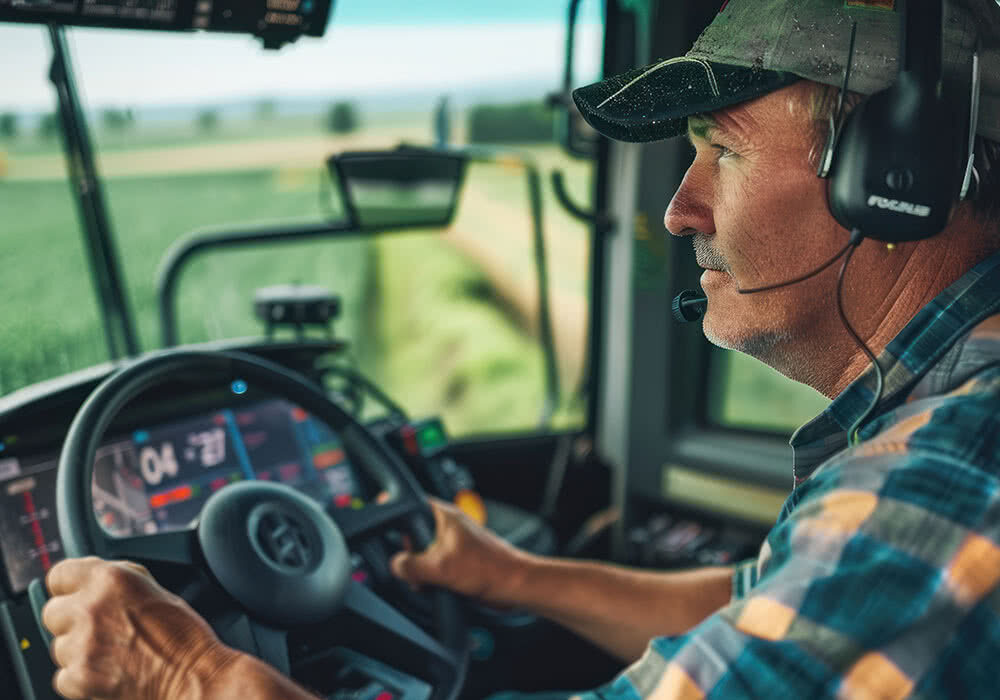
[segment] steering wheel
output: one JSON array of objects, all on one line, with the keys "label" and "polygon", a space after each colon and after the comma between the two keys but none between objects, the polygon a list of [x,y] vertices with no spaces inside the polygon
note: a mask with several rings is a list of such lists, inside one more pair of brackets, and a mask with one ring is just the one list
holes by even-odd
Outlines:
[{"label": "steering wheel", "polygon": [[[185,585],[168,585],[203,614],[224,643],[261,658],[288,676],[297,663],[327,652],[356,660],[379,654],[375,666],[390,675],[402,671],[430,682],[430,700],[454,700],[461,690],[468,664],[468,636],[457,596],[440,589],[430,591],[436,635],[432,636],[351,575],[350,548],[383,530],[397,527],[408,532],[417,547],[426,547],[433,538],[433,518],[421,487],[402,461],[388,447],[307,379],[272,362],[238,352],[165,351],[142,358],[111,376],[95,389],[74,417],[59,458],[56,493],[58,525],[67,557],[95,556],[133,560],[153,568],[169,565],[180,568]],[[101,437],[124,406],[144,392],[181,377],[228,387],[235,379],[298,405],[337,432],[353,461],[381,481],[391,496],[385,503],[368,505],[362,510],[338,509],[336,520],[312,500],[289,486],[255,481],[238,482],[216,492],[205,502],[196,526],[189,529],[121,538],[108,535],[95,519],[91,490],[93,465]],[[291,639],[310,639],[309,645],[289,643]]]}]

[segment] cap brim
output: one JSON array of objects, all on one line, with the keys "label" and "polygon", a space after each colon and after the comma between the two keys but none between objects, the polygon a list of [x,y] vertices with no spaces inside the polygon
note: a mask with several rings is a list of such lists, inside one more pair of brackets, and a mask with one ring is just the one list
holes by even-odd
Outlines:
[{"label": "cap brim", "polygon": [[649,142],[673,137],[686,132],[686,118],[692,115],[711,112],[756,98],[800,80],[799,76],[791,73],[715,63],[687,57],[680,57],[655,63],[575,90],[573,97],[585,120],[600,133],[615,140],[630,142]]}]

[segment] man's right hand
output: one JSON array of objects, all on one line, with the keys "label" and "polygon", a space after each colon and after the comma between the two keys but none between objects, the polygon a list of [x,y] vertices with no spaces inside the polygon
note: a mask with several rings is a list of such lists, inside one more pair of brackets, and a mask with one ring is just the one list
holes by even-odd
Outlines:
[{"label": "man's right hand", "polygon": [[652,637],[683,633],[730,601],[732,569],[718,568],[666,573],[636,570],[608,564],[538,556],[518,549],[479,525],[451,505],[436,499],[429,499],[436,523],[436,537],[424,552],[403,551],[394,556],[390,564],[393,574],[414,585],[429,584],[443,587],[498,607],[514,607],[548,618],[572,630],[627,661],[637,660]]},{"label": "man's right hand", "polygon": [[404,551],[395,555],[390,562],[392,572],[398,577],[415,586],[427,584],[443,587],[493,605],[509,606],[518,604],[517,591],[528,563],[528,555],[473,521],[454,506],[441,500],[430,498],[430,504],[435,518],[436,534],[432,543],[422,552]]}]

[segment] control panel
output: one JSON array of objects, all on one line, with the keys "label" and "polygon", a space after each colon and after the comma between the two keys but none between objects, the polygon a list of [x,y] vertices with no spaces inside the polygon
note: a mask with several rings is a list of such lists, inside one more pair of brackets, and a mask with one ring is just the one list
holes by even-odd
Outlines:
[{"label": "control panel", "polygon": [[332,0],[0,0],[0,22],[54,23],[58,24],[115,28],[184,31],[193,30],[249,34],[263,38],[266,46],[283,44],[301,35],[320,36],[324,34],[331,12]]}]

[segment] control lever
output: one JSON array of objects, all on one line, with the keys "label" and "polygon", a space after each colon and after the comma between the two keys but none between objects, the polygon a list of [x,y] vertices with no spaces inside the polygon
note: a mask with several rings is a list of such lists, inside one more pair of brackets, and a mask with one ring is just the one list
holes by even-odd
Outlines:
[{"label": "control lever", "polygon": [[49,599],[49,595],[42,578],[35,578],[29,584],[27,590],[29,603],[42,640],[45,644],[47,649],[51,647],[53,636],[45,626],[42,621],[42,610]]}]

